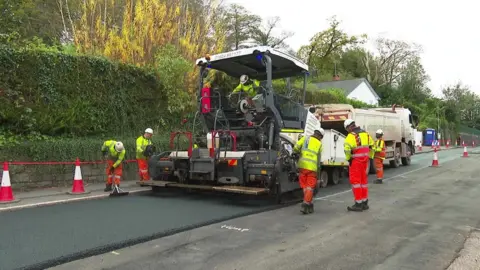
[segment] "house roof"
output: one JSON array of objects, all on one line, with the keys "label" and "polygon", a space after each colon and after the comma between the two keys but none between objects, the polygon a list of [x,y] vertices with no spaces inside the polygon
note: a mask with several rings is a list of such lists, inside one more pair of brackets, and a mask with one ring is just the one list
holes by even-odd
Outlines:
[{"label": "house roof", "polygon": [[314,84],[320,89],[337,88],[345,90],[345,93],[347,96],[363,82],[365,82],[368,87],[376,98],[379,100],[380,98],[376,92],[373,88],[365,78],[357,78],[359,79],[345,80],[333,81],[318,83]]}]

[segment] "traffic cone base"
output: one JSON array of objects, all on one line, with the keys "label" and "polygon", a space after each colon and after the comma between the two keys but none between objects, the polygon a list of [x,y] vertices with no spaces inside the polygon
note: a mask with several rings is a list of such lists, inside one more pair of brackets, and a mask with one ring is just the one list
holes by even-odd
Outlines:
[{"label": "traffic cone base", "polygon": [[12,188],[11,189],[11,184],[9,172],[8,164],[9,163],[5,162],[3,167],[3,171],[1,184],[0,189],[0,204],[2,204],[15,203],[20,201],[19,199],[15,199]]},{"label": "traffic cone base", "polygon": [[442,167],[439,164],[438,160],[438,156],[437,151],[435,148],[432,162],[432,165],[429,167]]},{"label": "traffic cone base", "polygon": [[77,158],[75,165],[75,171],[72,189],[71,191],[67,192],[67,194],[74,195],[90,194],[90,191],[86,191],[84,187],[82,176],[81,174],[80,163],[79,159]]},{"label": "traffic cone base", "polygon": [[470,156],[468,156],[467,148],[468,147],[464,146],[464,149],[462,157],[466,158]]}]

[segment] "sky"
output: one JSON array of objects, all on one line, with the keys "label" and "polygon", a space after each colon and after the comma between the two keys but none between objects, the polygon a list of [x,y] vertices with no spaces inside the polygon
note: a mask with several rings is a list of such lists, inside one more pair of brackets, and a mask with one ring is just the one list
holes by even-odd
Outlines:
[{"label": "sky", "polygon": [[308,44],[311,37],[318,32],[327,29],[329,25],[327,19],[334,15],[341,21],[341,29],[351,35],[367,34],[371,40],[367,48],[373,48],[373,40],[378,37],[382,37],[416,43],[422,46],[423,50],[421,57],[423,66],[430,77],[429,86],[433,94],[440,97],[442,87],[454,84],[460,81],[473,91],[480,95],[480,37],[480,14],[474,4],[474,0],[437,1],[427,0],[405,0],[401,1],[375,0],[365,0],[361,1],[349,0],[321,1],[317,0],[224,0],[224,4],[237,3],[265,19],[270,17],[277,16],[281,17],[280,28],[296,33],[286,41],[294,50],[298,50],[300,46]]}]

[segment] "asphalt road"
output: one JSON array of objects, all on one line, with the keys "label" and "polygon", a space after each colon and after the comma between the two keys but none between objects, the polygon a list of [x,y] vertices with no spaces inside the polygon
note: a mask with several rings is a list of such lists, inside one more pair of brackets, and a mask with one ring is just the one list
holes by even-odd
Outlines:
[{"label": "asphalt road", "polygon": [[460,158],[462,150],[440,151],[440,168],[430,168],[431,155],[417,156],[414,164],[407,173],[407,167],[388,171],[386,184],[370,186],[370,211],[361,213],[348,213],[345,206],[352,204],[352,193],[339,191],[335,194],[320,194],[321,199],[316,201],[316,213],[308,216],[301,216],[298,205],[225,221],[112,252],[69,263],[51,269],[183,269],[249,270],[280,269],[290,270],[301,269],[423,269],[446,269],[456,256],[470,233],[480,227],[480,217],[477,212],[480,195],[479,165],[480,155],[472,154],[470,158]]},{"label": "asphalt road", "polygon": [[[42,269],[49,264],[68,261],[73,258],[99,254],[114,248],[122,248],[128,244],[143,242],[175,231],[189,229],[258,212],[270,210],[272,205],[264,200],[234,197],[223,195],[185,194],[181,195],[177,192],[167,191],[155,195],[151,194],[87,201],[0,213],[0,269],[4,270],[21,268]],[[431,163],[432,154],[422,154],[414,157],[411,166],[385,170],[386,177],[402,174],[411,170],[417,170],[426,164]],[[322,196],[348,190],[350,186],[343,184],[321,190],[320,195]],[[461,150],[440,151],[440,163],[460,156]],[[270,220],[261,220],[258,224],[265,224]]]}]

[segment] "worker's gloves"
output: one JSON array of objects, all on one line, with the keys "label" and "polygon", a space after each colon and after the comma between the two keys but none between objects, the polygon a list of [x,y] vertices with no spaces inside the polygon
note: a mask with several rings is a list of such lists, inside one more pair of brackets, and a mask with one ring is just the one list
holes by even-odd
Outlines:
[{"label": "worker's gloves", "polygon": [[353,165],[352,164],[353,159],[351,159],[347,162],[349,162],[349,166]]},{"label": "worker's gloves", "polygon": [[292,155],[291,155],[293,159],[297,160],[298,158],[299,160],[299,154],[297,153],[292,153]]},{"label": "worker's gloves", "polygon": [[102,155],[105,159],[108,155],[108,152],[106,151],[102,151]]},{"label": "worker's gloves", "polygon": [[113,174],[115,169],[113,166],[111,167],[110,168],[110,173]]}]

